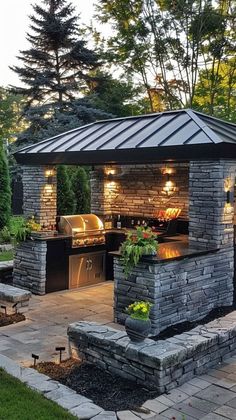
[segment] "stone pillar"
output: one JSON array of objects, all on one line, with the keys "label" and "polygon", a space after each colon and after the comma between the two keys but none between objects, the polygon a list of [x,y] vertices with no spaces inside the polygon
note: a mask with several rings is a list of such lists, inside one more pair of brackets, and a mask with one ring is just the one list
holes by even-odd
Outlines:
[{"label": "stone pillar", "polygon": [[34,216],[37,223],[41,223],[42,229],[48,230],[55,226],[57,210],[57,199],[56,176],[56,170],[54,167],[42,166],[23,166],[23,207],[24,216],[29,217]]},{"label": "stone pillar", "polygon": [[102,167],[98,167],[91,172],[90,184],[91,186],[91,212],[101,216],[111,214],[112,210],[111,205],[118,193],[118,187],[117,183],[109,179],[109,168]]},{"label": "stone pillar", "polygon": [[233,220],[234,212],[233,203],[227,203],[227,191],[233,193],[235,181],[236,161],[217,160],[219,161],[194,161],[190,162],[189,184],[189,239],[190,245],[199,248],[211,248],[228,249],[233,250],[233,239],[234,235],[233,224]]},{"label": "stone pillar", "polygon": [[14,286],[29,290],[33,293],[39,295],[45,295],[46,275],[46,264],[47,242],[45,241],[32,240],[28,239],[17,246],[15,252],[15,256],[13,266],[13,284]]}]

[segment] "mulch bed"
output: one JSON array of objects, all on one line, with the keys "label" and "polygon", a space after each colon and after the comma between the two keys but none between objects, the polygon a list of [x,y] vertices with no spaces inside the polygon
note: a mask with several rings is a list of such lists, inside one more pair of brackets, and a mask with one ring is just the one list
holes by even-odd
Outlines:
[{"label": "mulch bed", "polygon": [[60,365],[53,362],[42,362],[37,364],[37,370],[41,373],[43,373],[76,391],[78,393],[90,399],[96,404],[109,411],[130,410],[136,410],[140,412],[148,414],[151,411],[140,408],[145,401],[151,398],[155,398],[159,394],[155,391],[151,391],[143,388],[130,381],[108,373],[93,365],[86,363],[82,363],[73,359],[69,359],[62,362]]},{"label": "mulch bed", "polygon": [[24,315],[19,313],[12,314],[6,315],[2,313],[0,313],[0,327],[1,327],[16,323],[23,321],[26,319]]},{"label": "mulch bed", "polygon": [[151,337],[154,341],[163,340],[189,331],[200,325],[206,324],[216,319],[224,316],[230,313],[231,312],[236,310],[236,305],[235,302],[233,306],[227,306],[213,309],[207,316],[197,321],[180,323],[169,327],[156,336]]}]

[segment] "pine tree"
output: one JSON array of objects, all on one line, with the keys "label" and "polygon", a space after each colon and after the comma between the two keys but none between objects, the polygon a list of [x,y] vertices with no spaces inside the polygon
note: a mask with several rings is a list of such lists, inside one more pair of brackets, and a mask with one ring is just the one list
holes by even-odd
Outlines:
[{"label": "pine tree", "polygon": [[67,215],[74,214],[75,212],[75,205],[76,207],[75,197],[71,184],[71,183],[66,166],[62,165],[58,166],[57,173],[57,214],[60,215]]},{"label": "pine tree", "polygon": [[32,142],[51,134],[47,132],[49,126],[54,127],[54,135],[85,123],[91,122],[97,119],[102,118],[108,115],[82,103],[79,98],[86,89],[88,83],[92,80],[90,73],[100,66],[98,57],[95,53],[86,47],[86,42],[82,37],[82,31],[78,25],[78,18],[75,14],[75,8],[65,0],[44,0],[45,7],[33,4],[34,15],[30,16],[31,23],[30,28],[31,32],[26,35],[31,46],[28,50],[20,51],[19,59],[23,66],[11,67],[18,75],[24,87],[13,87],[14,92],[21,94],[28,98],[23,114],[26,119],[30,122],[30,126],[19,139]]},{"label": "pine tree", "polygon": [[4,150],[3,146],[0,142],[0,231],[4,226],[8,226],[11,213],[11,195],[10,180],[8,164],[6,156]]},{"label": "pine tree", "polygon": [[75,210],[76,214],[81,214],[90,213],[90,188],[88,175],[84,168],[80,167],[76,167],[73,174],[72,175],[72,188],[74,192],[76,203],[76,208]]}]

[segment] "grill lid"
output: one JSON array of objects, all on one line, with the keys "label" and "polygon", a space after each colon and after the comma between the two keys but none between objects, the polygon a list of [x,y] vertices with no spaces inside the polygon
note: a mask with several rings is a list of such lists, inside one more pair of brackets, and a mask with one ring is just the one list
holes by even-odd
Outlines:
[{"label": "grill lid", "polygon": [[68,235],[75,236],[79,234],[85,234],[87,235],[102,231],[104,229],[102,221],[94,214],[83,214],[81,215],[76,215],[60,216],[60,220],[58,226],[60,232]]}]

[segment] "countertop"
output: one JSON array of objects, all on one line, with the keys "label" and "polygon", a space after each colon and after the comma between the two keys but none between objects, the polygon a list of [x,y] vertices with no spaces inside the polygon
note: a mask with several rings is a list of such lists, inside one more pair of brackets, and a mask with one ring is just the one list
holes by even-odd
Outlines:
[{"label": "countertop", "polygon": [[31,236],[32,240],[43,241],[60,240],[67,239],[71,239],[71,237],[72,236],[63,234],[50,232],[51,233],[45,233],[41,232],[43,233],[35,233],[31,234]]},{"label": "countertop", "polygon": [[[147,262],[152,264],[156,264],[167,261],[181,260],[187,257],[191,257],[205,255],[209,253],[216,252],[219,250],[216,248],[210,248],[206,250],[198,249],[194,247],[190,247],[188,241],[188,235],[180,235],[177,236],[165,238],[165,242],[159,244],[158,252],[156,256],[143,256],[141,261]],[[113,251],[109,253],[109,254],[115,257],[121,257],[121,251]]]}]

